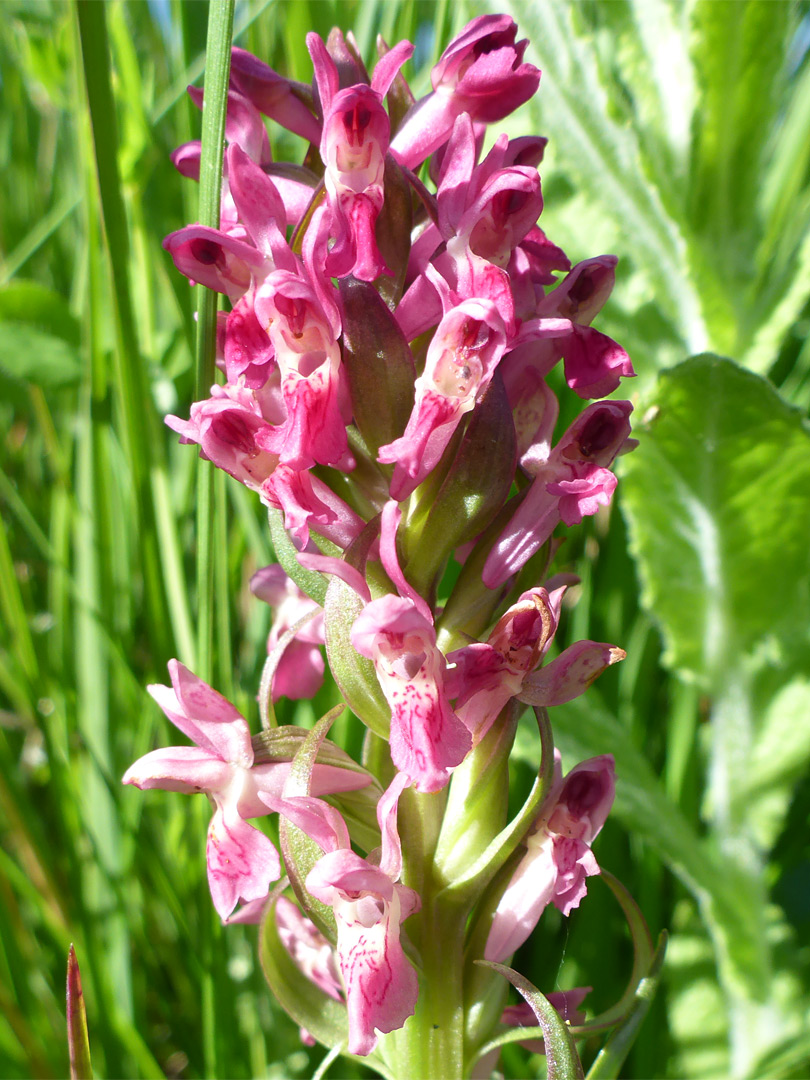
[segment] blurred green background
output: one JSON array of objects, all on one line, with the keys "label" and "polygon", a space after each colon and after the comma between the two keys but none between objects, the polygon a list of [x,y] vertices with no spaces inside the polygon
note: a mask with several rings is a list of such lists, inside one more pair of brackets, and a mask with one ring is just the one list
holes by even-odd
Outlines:
[{"label": "blurred green background", "polygon": [[[810,1075],[810,855],[808,848],[810,729],[810,353],[810,6],[776,0],[536,0],[491,8],[512,11],[543,74],[538,97],[494,131],[547,134],[542,227],[575,260],[611,251],[620,257],[616,291],[596,324],[628,347],[640,378],[630,385],[641,447],[625,461],[613,509],[572,533],[557,562],[583,578],[560,644],[585,636],[623,645],[629,656],[582,699],[553,711],[552,723],[567,762],[611,750],[620,771],[616,810],[597,845],[598,859],[633,890],[652,928],[673,932],[662,988],[626,1067],[626,1077],[805,1077]],[[193,295],[160,247],[163,235],[196,219],[197,187],[174,172],[168,153],[199,133],[200,115],[184,93],[203,73],[207,3],[113,1],[99,5],[82,47],[74,3],[5,0],[0,21],[0,505],[0,1076],[65,1076],[64,983],[68,944],[74,941],[84,981],[94,1066],[98,1076],[295,1077],[311,1075],[324,1050],[302,1048],[295,1025],[271,1001],[256,963],[255,928],[218,927],[204,877],[205,801],[121,788],[120,775],[138,755],[174,739],[145,689],[175,656],[194,666],[195,455],[160,422],[166,411],[187,415],[193,387]],[[312,78],[304,33],[351,27],[371,61],[376,34],[417,44],[407,75],[417,96],[427,91],[430,65],[481,4],[386,0],[236,3],[235,41],[297,79]],[[259,501],[223,476],[215,489],[215,684],[254,721],[269,611],[248,594],[247,580],[273,556]],[[567,921],[551,910],[515,962],[543,991],[593,984],[593,1010],[617,1000],[631,967],[626,929],[608,890],[595,879],[586,902]],[[513,779],[516,797],[536,767],[537,746],[529,725],[519,734]],[[512,1045],[500,1063],[506,1077],[545,1076],[544,1059]],[[315,703],[282,706],[282,718],[306,725],[339,698],[328,684]],[[299,152],[292,137],[269,126],[276,158]],[[361,1075],[338,1061],[329,1076]],[[357,737],[344,717],[337,736]]]}]

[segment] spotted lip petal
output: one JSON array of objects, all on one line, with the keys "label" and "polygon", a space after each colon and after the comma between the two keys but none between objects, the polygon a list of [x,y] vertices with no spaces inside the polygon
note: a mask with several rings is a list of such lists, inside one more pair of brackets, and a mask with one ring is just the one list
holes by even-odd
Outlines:
[{"label": "spotted lip petal", "polygon": [[352,626],[351,641],[356,650],[373,661],[381,688],[391,708],[391,755],[397,769],[407,774],[420,791],[436,791],[445,786],[450,779],[450,770],[460,764],[472,746],[470,734],[451,708],[444,687],[445,658],[437,648],[434,627],[411,600],[389,595],[367,604]]},{"label": "spotted lip petal", "polygon": [[400,923],[419,907],[419,898],[412,890],[393,882],[385,872],[349,850],[336,850],[321,858],[306,878],[306,887],[312,895],[333,908],[338,928],[337,954],[346,992],[349,1020],[349,1052],[365,1056],[373,1050],[377,1042],[377,1032],[389,1032],[400,1028],[415,1009],[418,986],[416,973],[404,953],[400,940]]}]

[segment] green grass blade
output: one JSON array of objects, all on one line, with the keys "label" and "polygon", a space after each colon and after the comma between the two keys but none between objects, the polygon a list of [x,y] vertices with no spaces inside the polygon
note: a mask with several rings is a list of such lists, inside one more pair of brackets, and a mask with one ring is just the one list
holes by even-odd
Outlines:
[{"label": "green grass blade", "polygon": [[[221,186],[230,55],[233,26],[233,0],[220,0],[210,6],[208,30],[202,125],[199,220],[201,224],[215,228],[219,226]],[[198,476],[197,515],[197,623],[198,627],[197,674],[207,681],[211,680],[214,627],[214,551],[215,519],[213,467],[207,462],[200,462]],[[216,327],[217,294],[198,285],[198,308],[195,381],[195,399],[206,399],[215,380]]]}]

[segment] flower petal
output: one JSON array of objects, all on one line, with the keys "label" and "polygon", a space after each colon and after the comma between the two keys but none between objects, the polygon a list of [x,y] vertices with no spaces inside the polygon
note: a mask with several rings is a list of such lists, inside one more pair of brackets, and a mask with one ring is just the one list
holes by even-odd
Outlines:
[{"label": "flower petal", "polygon": [[230,803],[220,803],[211,821],[208,832],[207,849],[208,880],[214,906],[221,918],[228,918],[240,900],[247,902],[265,897],[269,890],[269,885],[280,877],[281,871],[279,856],[274,846],[267,836],[243,820]]}]

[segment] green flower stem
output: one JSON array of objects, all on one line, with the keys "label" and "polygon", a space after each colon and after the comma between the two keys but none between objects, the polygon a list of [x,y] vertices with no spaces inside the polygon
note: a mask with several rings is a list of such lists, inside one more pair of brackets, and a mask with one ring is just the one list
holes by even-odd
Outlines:
[{"label": "green flower stem", "polygon": [[[214,229],[219,226],[223,152],[233,21],[234,0],[212,0],[209,10],[202,129],[199,222]],[[198,466],[197,520],[197,643],[196,674],[207,682],[211,682],[213,673],[214,611],[215,582],[222,577],[215,573],[215,558],[225,560],[225,552],[215,547],[216,524],[215,477],[211,463],[201,460]],[[203,940],[200,948],[205,961],[201,988],[205,1075],[218,1076],[220,1034],[217,1022],[221,989],[217,974],[223,965],[221,930],[210,916],[203,916]],[[198,301],[195,394],[197,400],[208,398],[215,376],[217,294],[197,285]]]},{"label": "green flower stem", "polygon": [[[202,225],[217,228],[219,224],[223,152],[233,21],[234,0],[214,0],[210,7],[207,42],[202,131],[199,220]],[[197,649],[197,675],[207,681],[211,681],[214,625],[214,473],[209,463],[200,461],[198,477],[197,531],[198,644]],[[198,285],[198,310],[196,356],[195,399],[201,400],[209,396],[215,376],[217,294]]]},{"label": "green flower stem", "polygon": [[394,1075],[399,1078],[418,1076],[424,1080],[452,1080],[463,1077],[464,1049],[464,1019],[462,974],[466,909],[442,892],[445,882],[436,872],[434,854],[446,805],[446,791],[431,794],[421,794],[408,789],[400,801],[398,822],[403,848],[403,883],[419,892],[423,908],[406,922],[404,929],[421,958],[420,987],[415,1013],[400,1030],[381,1040],[381,1049]]}]

